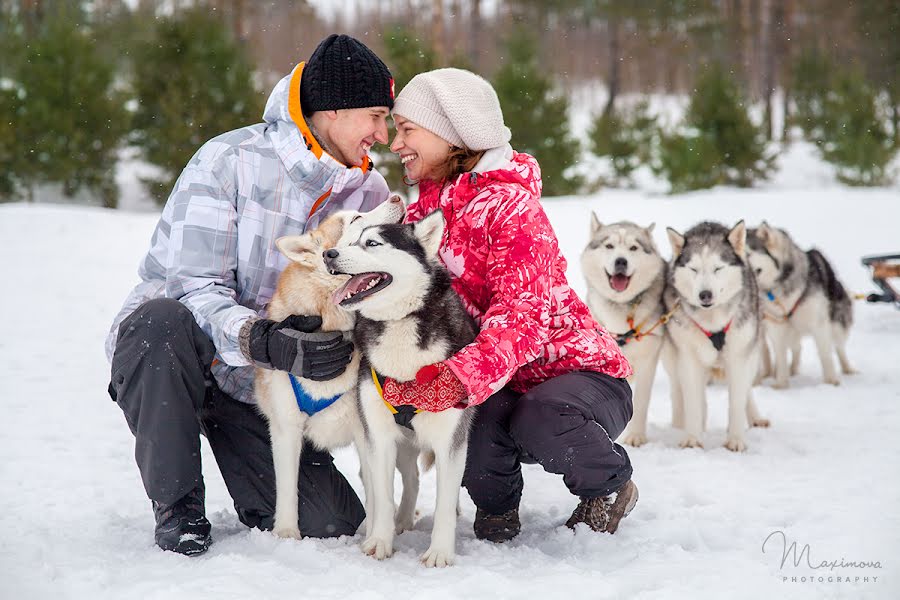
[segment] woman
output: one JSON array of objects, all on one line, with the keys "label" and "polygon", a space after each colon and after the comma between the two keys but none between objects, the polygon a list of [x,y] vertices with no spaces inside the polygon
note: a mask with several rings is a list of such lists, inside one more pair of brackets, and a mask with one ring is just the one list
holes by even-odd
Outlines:
[{"label": "woman", "polygon": [[586,306],[569,287],[565,277],[566,262],[559,250],[557,238],[540,204],[541,183],[539,166],[533,157],[513,151],[497,96],[488,82],[473,73],[457,69],[440,69],[415,76],[396,98],[392,114],[398,131],[390,149],[400,156],[408,181],[418,181],[420,197],[407,211],[411,223],[440,208],[447,223],[439,257],[453,275],[453,287],[481,328],[476,340],[446,361],[422,369],[414,382],[387,381],[384,388],[385,399],[395,404],[411,404],[429,411],[447,410],[462,403],[479,406],[471,434],[464,483],[476,507],[475,536],[499,543],[513,538],[520,530],[518,506],[523,486],[520,463],[539,463],[546,471],[563,475],[564,484],[581,500],[566,525],[587,524],[592,530],[612,533],[637,500],[637,487],[631,482],[632,468],[624,448],[614,442],[632,415],[631,389],[625,379],[632,371],[613,339],[593,320]]}]

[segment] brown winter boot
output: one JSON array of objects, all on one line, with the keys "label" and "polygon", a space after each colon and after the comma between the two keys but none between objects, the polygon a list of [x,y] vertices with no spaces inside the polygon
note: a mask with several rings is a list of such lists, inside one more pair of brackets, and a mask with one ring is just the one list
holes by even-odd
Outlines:
[{"label": "brown winter boot", "polygon": [[578,523],[586,523],[593,531],[606,532],[612,534],[616,532],[620,521],[630,513],[638,500],[638,488],[630,479],[617,491],[607,496],[590,498],[582,497],[579,503],[566,523],[567,527],[574,529]]},{"label": "brown winter boot", "polygon": [[501,543],[509,541],[519,534],[521,526],[517,509],[513,509],[502,514],[497,515],[489,514],[481,509],[477,509],[474,524],[474,531],[477,539],[490,541],[496,543]]}]

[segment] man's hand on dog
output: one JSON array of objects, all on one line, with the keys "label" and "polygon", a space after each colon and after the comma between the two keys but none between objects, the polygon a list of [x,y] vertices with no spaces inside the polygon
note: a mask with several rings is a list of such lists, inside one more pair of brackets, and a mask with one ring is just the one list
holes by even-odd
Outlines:
[{"label": "man's hand on dog", "polygon": [[323,322],[319,316],[292,315],[280,322],[264,319],[254,320],[250,326],[249,339],[249,358],[259,366],[266,368],[287,371],[298,377],[319,381],[330,380],[342,374],[351,360],[354,347],[352,342],[344,339],[341,332],[316,332]]},{"label": "man's hand on dog", "polygon": [[385,378],[383,386],[383,393],[384,399],[394,406],[411,405],[419,409],[431,412],[439,412],[453,407],[458,408],[466,408],[467,390],[449,367],[445,363],[441,362],[424,367],[417,372],[414,381],[400,382],[390,378]]}]

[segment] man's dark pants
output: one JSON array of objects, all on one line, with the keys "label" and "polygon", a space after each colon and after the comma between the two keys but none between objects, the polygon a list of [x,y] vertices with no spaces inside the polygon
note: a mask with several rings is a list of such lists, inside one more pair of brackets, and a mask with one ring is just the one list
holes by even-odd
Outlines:
[{"label": "man's dark pants", "polygon": [[[110,395],[118,403],[136,439],[135,456],[148,498],[164,505],[172,504],[197,486],[203,486],[200,452],[200,434],[207,438],[241,521],[249,527],[272,528],[275,508],[275,476],[267,423],[255,407],[231,398],[219,389],[209,371],[216,352],[212,341],[200,328],[189,310],[180,302],[170,299],[149,300],[122,322],[113,359]],[[299,529],[305,536],[316,537],[353,535],[365,516],[364,509],[353,489],[335,466],[331,455],[306,444],[302,453],[299,484]]]},{"label": "man's dark pants", "polygon": [[614,441],[626,426],[633,413],[631,389],[627,381],[595,372],[579,371],[552,378],[521,395],[505,387],[478,407],[469,439],[466,469],[463,482],[476,506],[489,514],[501,514],[518,507],[523,487],[521,463],[537,463],[550,473],[560,474],[572,494],[581,497],[605,496],[617,490],[631,478],[632,466],[625,449]]}]

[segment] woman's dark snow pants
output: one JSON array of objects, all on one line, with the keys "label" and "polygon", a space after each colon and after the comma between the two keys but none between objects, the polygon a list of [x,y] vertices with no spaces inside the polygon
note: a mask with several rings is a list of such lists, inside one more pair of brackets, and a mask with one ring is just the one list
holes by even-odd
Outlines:
[{"label": "woman's dark snow pants", "polygon": [[595,372],[579,371],[552,378],[521,395],[505,388],[480,405],[470,434],[464,483],[475,505],[490,514],[501,514],[518,507],[523,487],[520,463],[539,463],[547,472],[560,474],[571,493],[580,497],[605,496],[619,489],[632,476],[632,466],[625,449],[613,441],[624,429],[632,415],[632,391],[627,381]]}]

